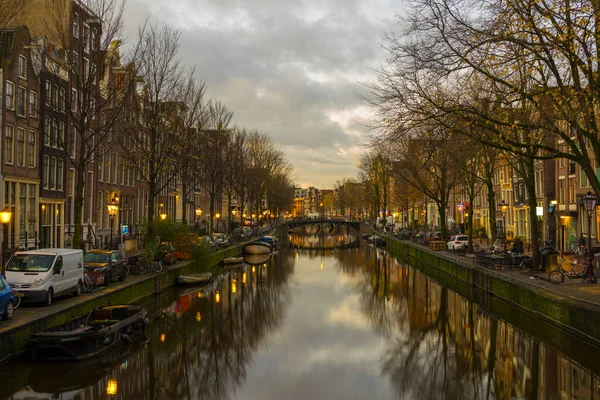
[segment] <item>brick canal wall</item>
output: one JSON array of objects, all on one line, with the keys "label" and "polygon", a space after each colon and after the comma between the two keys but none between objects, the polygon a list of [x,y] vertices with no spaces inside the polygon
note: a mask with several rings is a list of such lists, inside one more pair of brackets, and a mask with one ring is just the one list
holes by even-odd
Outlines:
[{"label": "brick canal wall", "polygon": [[[499,271],[492,270],[476,266],[469,258],[457,257],[444,252],[430,250],[429,248],[407,241],[402,241],[392,237],[384,237],[386,241],[386,249],[400,260],[422,271],[428,275],[446,285],[450,279],[455,283],[447,286],[468,298],[476,298],[478,302],[482,301],[484,306],[498,299],[521,308],[534,316],[525,324],[531,324],[531,319],[552,324],[580,337],[590,337],[600,342],[600,305],[568,296],[512,277]],[[480,292],[484,292],[488,296],[482,296]]]},{"label": "brick canal wall", "polygon": [[[138,302],[176,284],[176,278],[181,275],[207,271],[225,258],[239,255],[241,251],[241,246],[237,246],[212,254],[206,259],[171,267],[159,274],[151,273],[133,278],[125,281],[125,286],[112,289],[112,284],[106,289],[94,294],[90,298],[86,295],[73,300],[79,300],[70,302],[66,309],[63,303],[59,302],[48,308],[39,306],[32,320],[0,332],[0,363],[8,360],[13,356],[19,355],[26,351],[30,334],[49,327],[55,326],[86,313],[95,308],[110,304],[126,304]],[[19,319],[19,309],[16,309],[14,318]]]}]

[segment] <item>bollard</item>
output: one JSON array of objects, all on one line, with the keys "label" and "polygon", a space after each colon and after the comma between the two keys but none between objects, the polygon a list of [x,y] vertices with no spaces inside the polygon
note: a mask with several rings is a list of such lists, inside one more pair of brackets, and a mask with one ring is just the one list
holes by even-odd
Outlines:
[{"label": "bollard", "polygon": [[155,294],[158,295],[160,294],[161,290],[160,277],[158,276],[157,275],[154,279],[154,286]]}]

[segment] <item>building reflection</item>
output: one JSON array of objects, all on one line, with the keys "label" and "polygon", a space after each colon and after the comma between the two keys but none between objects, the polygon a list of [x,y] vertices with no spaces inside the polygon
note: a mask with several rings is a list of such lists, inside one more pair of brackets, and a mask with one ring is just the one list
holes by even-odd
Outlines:
[{"label": "building reflection", "polygon": [[[373,261],[367,269],[370,276],[359,288],[363,299],[363,310],[377,330],[389,335],[390,348],[382,365],[383,372],[390,376],[400,397],[418,394],[419,398],[463,399],[468,398],[526,399],[587,399],[600,398],[600,389],[597,371],[593,373],[567,355],[559,353],[522,330],[491,315],[483,308],[435,282],[417,270],[400,265],[395,260],[377,255],[378,249],[370,249]],[[585,343],[569,346],[576,358],[581,351],[586,351]],[[381,316],[390,314],[386,319]]]}]

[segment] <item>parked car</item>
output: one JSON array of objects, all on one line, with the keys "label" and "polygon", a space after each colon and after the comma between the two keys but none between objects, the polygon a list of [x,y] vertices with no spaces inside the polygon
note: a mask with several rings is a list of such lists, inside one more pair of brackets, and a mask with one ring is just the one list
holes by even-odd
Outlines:
[{"label": "parked car", "polygon": [[107,250],[95,249],[87,252],[84,256],[84,267],[87,273],[93,281],[95,285],[107,285],[113,280],[117,279],[122,282],[126,277],[126,260],[119,251],[113,250]]},{"label": "parked car", "polygon": [[155,259],[162,261],[166,265],[171,265],[177,262],[177,252],[173,245],[167,242],[162,242],[158,247],[156,251],[156,255]]},{"label": "parked car", "polygon": [[8,283],[2,275],[0,275],[0,317],[5,320],[9,320],[13,317],[15,300],[12,289]]},{"label": "parked car", "polygon": [[468,236],[466,235],[456,235],[451,237],[449,241],[447,243],[447,248],[450,250],[457,250],[461,248],[466,246],[468,243]]}]

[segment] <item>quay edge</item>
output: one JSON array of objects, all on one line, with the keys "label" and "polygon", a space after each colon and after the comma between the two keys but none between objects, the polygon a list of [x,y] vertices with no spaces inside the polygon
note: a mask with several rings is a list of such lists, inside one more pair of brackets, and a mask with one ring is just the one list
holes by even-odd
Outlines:
[{"label": "quay edge", "polygon": [[[439,251],[435,251],[423,246],[408,241],[404,241],[388,236],[383,236],[386,241],[386,250],[398,259],[422,271],[463,296],[476,299],[478,304],[497,309],[506,308],[506,303],[520,308],[532,317],[525,320],[513,321],[518,324],[531,325],[534,320],[540,325],[547,323],[566,331],[565,335],[573,335],[583,339],[592,339],[600,347],[600,305],[561,294],[555,291],[519,280],[497,271],[478,267],[469,259],[462,260]],[[549,342],[557,342],[557,338],[548,337]],[[509,312],[508,316],[502,315],[503,319],[511,319]],[[535,328],[536,334],[545,334]]]},{"label": "quay edge", "polygon": [[[212,254],[204,260],[189,261],[179,266],[173,266],[159,274],[142,275],[139,281],[114,289],[110,287],[93,297],[64,308],[60,308],[60,301],[49,308],[39,307],[40,318],[0,332],[0,366],[12,359],[21,355],[28,351],[28,340],[31,333],[60,324],[100,306],[104,306],[108,304],[127,304],[141,301],[151,296],[159,294],[161,290],[176,285],[176,278],[180,275],[206,271],[219,263],[222,259],[240,254],[242,246],[236,246]],[[15,318],[18,318],[18,309],[15,314]]]}]

